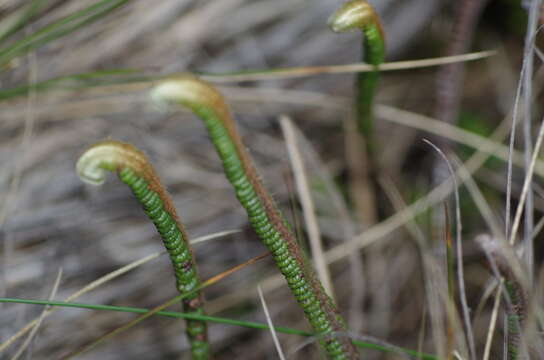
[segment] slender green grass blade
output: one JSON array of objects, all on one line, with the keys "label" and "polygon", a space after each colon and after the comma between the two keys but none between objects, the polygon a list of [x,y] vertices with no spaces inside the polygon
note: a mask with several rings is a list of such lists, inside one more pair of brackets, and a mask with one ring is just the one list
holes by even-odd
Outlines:
[{"label": "slender green grass blade", "polygon": [[1,50],[0,51],[0,66],[4,65],[16,57],[23,55],[29,51],[54,40],[67,35],[84,26],[89,24],[103,17],[114,10],[128,2],[130,0],[103,0],[84,9],[75,12],[63,18],[48,25]]},{"label": "slender green grass blade", "polygon": [[[28,299],[6,298],[0,298],[0,303],[17,303],[39,305],[44,305],[84,309],[123,312],[142,314],[149,312],[149,309],[142,308],[102,305],[79,303],[74,303],[59,301],[34,300]],[[204,315],[190,314],[168,311],[157,311],[155,315],[166,317],[205,321],[210,322],[228,325],[238,326],[260,330],[270,330],[270,328],[265,324],[255,322],[238,320]],[[285,327],[275,326],[274,330],[280,333],[303,336],[315,336],[309,332]],[[353,343],[358,347],[387,352],[391,352],[387,347],[367,342],[354,340]],[[427,360],[439,360],[436,356],[407,349],[402,349],[405,353],[418,359]]]},{"label": "slender green grass blade", "polygon": [[22,12],[18,18],[14,19],[14,21],[2,30],[0,30],[0,43],[4,41],[8,38],[26,25],[30,19],[32,19],[38,12],[44,8],[46,4],[46,0],[34,0],[23,9],[20,11]]},{"label": "slender green grass blade", "polygon": [[32,91],[41,92],[49,89],[66,90],[74,90],[92,87],[117,84],[125,84],[133,82],[153,80],[153,77],[141,75],[141,71],[136,69],[115,69],[82,73],[58,77],[46,80],[31,85],[24,85],[9,89],[4,90],[0,90],[0,101],[6,101],[17,97],[26,95],[32,87]]}]

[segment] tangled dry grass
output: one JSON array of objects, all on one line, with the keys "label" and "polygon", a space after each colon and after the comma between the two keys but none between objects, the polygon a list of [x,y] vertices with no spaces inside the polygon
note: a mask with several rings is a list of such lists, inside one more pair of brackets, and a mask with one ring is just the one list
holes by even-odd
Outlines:
[{"label": "tangled dry grass", "polygon": [[[241,232],[194,246],[202,277],[207,278],[263,252],[233,194],[201,124],[188,114],[176,115],[160,113],[147,101],[147,84],[126,84],[77,90],[55,89],[4,102],[0,108],[0,243],[0,296],[40,299],[48,298],[61,268],[63,273],[55,297],[61,300],[91,281],[126,264],[161,249],[161,242],[126,188],[114,180],[98,190],[82,185],[74,171],[74,162],[87,145],[108,137],[134,143],[149,155],[167,187],[192,237],[238,228]],[[338,3],[324,0],[222,0],[202,2],[191,0],[169,0],[153,3],[143,0],[134,0],[101,20],[13,62],[0,79],[3,89],[64,75],[95,70],[136,68],[153,75],[187,71],[214,72],[352,63],[359,58],[359,34],[335,35],[324,24]],[[300,129],[299,142],[312,188],[325,249],[337,247],[367,228],[352,220],[344,195],[346,174],[344,122],[348,115],[352,86],[351,75],[324,75],[295,79],[279,79],[222,85],[222,92],[230,99],[245,141],[273,195],[302,229],[302,219],[296,203],[288,155],[278,120],[279,114],[288,114]],[[429,335],[428,302],[422,276],[426,269],[409,221],[407,226],[381,232],[376,242],[362,250],[361,257],[347,256],[331,265],[336,300],[349,319],[351,330],[409,348],[434,352],[435,339]],[[474,49],[500,49],[497,56],[467,65],[467,81],[462,90],[464,107],[493,129],[508,112],[514,97],[523,44],[520,36],[501,34],[501,24],[485,18],[476,35]],[[388,60],[441,56],[453,21],[453,10],[438,0],[391,0],[376,2],[387,33]],[[206,290],[208,313],[265,322],[255,285],[261,282],[274,324],[306,329],[306,324],[268,260],[241,271]],[[395,200],[379,197],[381,216],[401,212],[404,202],[430,191],[431,150],[419,140],[429,134],[384,120],[378,124],[378,135],[384,145],[380,160],[389,177],[378,179]],[[45,320],[27,352],[29,358],[53,360],[128,321],[132,315],[64,309]],[[79,358],[84,359],[162,359],[177,358],[186,348],[181,321],[152,318]],[[81,302],[151,308],[176,294],[168,261],[163,256],[83,296]],[[376,100],[384,104],[428,115],[432,110],[435,68],[385,74]],[[210,326],[212,345],[218,359],[275,357],[270,333],[214,324]],[[475,309],[490,277],[484,266],[481,251],[469,241],[478,233],[490,231],[478,211],[466,212],[465,257],[468,303]],[[490,194],[486,199],[497,218],[502,218],[505,164],[498,167],[484,168],[473,176]],[[2,304],[0,314],[0,339],[6,339],[41,312],[41,307]],[[27,33],[93,2],[58,0],[49,2],[45,14],[26,26]],[[484,346],[492,303],[473,314],[478,351]],[[441,238],[423,228],[423,241],[436,259],[443,255]],[[24,2],[0,1],[0,15],[8,19]],[[278,335],[284,349],[294,349],[304,340],[295,336]],[[515,171],[513,193],[518,196],[523,177]],[[395,355],[368,352],[368,358],[393,359]],[[315,349],[304,348],[299,354],[318,355]],[[543,209],[542,198],[535,197],[535,208]],[[535,83],[542,78],[542,71],[536,70]],[[500,342],[495,343],[494,354],[500,354]]]}]

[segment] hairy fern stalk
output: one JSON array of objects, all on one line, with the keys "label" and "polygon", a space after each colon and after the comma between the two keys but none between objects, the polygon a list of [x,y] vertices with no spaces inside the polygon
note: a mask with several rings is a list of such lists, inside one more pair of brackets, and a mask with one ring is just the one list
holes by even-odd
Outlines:
[{"label": "hairy fern stalk", "polygon": [[304,311],[315,332],[320,335],[320,342],[331,359],[358,359],[357,351],[349,338],[333,334],[346,331],[346,326],[335,305],[326,293],[312,268],[301,250],[289,225],[262,183],[242,142],[228,108],[221,94],[209,84],[191,76],[164,81],[153,90],[151,96],[160,104],[176,104],[188,108],[203,120],[209,135],[223,164],[225,174],[234,189],[238,199],[246,211],[250,222],[259,237],[272,254],[277,266],[285,278],[298,303]]},{"label": "hairy fern stalk", "polygon": [[525,348],[522,339],[523,329],[526,323],[529,304],[527,285],[526,279],[527,275],[526,267],[522,263],[515,250],[506,242],[502,243],[488,235],[481,235],[476,238],[477,244],[483,249],[488,259],[489,266],[499,282],[501,278],[504,280],[505,294],[504,299],[506,310],[506,329],[507,334],[506,351],[506,359],[511,360],[524,359],[523,355]]},{"label": "hairy fern stalk", "polygon": [[[83,181],[97,186],[104,183],[106,171],[116,172],[120,180],[130,188],[148,216],[154,224],[161,237],[169,255],[173,266],[176,280],[177,290],[182,294],[192,291],[200,286],[200,282],[197,272],[195,260],[191,250],[185,230],[177,215],[172,202],[151,165],[143,153],[130,144],[114,141],[103,141],[93,145],[81,155],[76,165],[77,173]],[[207,327],[205,321],[193,320],[187,320],[186,332],[191,348],[192,358],[196,360],[204,360],[209,358],[209,347],[207,337]],[[199,290],[181,301],[185,312],[203,315],[203,296]]]},{"label": "hairy fern stalk", "polygon": [[[379,18],[371,5],[366,0],[352,0],[346,2],[335,12],[330,17],[328,23],[330,28],[335,32],[344,32],[359,29],[363,35],[363,53],[362,60],[368,64],[373,65],[379,65],[384,61],[385,53],[385,43],[383,30]],[[357,75],[355,87],[355,104],[358,129],[366,138],[368,151],[370,152],[374,149],[373,138],[373,106],[375,90],[379,77],[379,72],[377,69],[370,72],[364,72]]]}]

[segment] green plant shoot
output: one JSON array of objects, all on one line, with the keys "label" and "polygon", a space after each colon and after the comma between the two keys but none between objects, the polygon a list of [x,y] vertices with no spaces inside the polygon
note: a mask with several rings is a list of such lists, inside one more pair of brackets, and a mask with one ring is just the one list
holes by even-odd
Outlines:
[{"label": "green plant shoot", "polygon": [[[182,294],[192,291],[200,286],[200,281],[198,276],[194,257],[191,250],[185,230],[178,218],[176,211],[170,198],[145,155],[132,145],[116,141],[103,141],[93,145],[83,153],[77,162],[76,169],[79,176],[83,181],[95,185],[100,185],[105,181],[106,171],[116,172],[121,181],[128,185],[157,229],[169,254],[175,273],[177,289]],[[186,332],[190,343],[192,358],[196,360],[204,360],[209,358],[209,346],[207,338],[207,327],[205,322],[198,320],[187,320]],[[182,301],[184,311],[193,314],[204,315],[202,292],[196,292]]]},{"label": "green plant shoot", "polygon": [[[343,4],[328,20],[328,24],[334,32],[344,32],[357,29],[361,30],[363,34],[363,61],[371,65],[379,65],[384,61],[385,53],[385,43],[383,30],[378,17],[372,6],[366,0],[352,0]],[[357,77],[355,89],[356,94],[355,101],[358,129],[366,137],[367,147],[370,151],[374,148],[372,132],[373,132],[373,117],[372,108],[375,90],[379,77],[379,72],[376,68],[376,71],[359,73]]]},{"label": "green plant shoot", "polygon": [[516,360],[522,357],[522,335],[527,316],[529,300],[526,292],[527,287],[523,280],[523,276],[526,276],[526,271],[513,248],[507,243],[502,244],[497,240],[487,235],[481,235],[476,238],[476,242],[481,246],[488,258],[489,264],[498,279],[503,278],[506,294],[505,298],[507,327],[506,359],[511,360]]},{"label": "green plant shoot", "polygon": [[190,76],[163,81],[152,90],[151,97],[160,104],[176,104],[190,109],[202,120],[223,164],[225,174],[234,189],[238,199],[246,211],[250,222],[259,237],[271,253],[276,264],[287,281],[289,287],[316,333],[324,334],[319,341],[331,359],[358,359],[357,351],[348,337],[335,335],[336,332],[346,332],[346,326],[335,305],[325,292],[314,271],[299,246],[289,225],[262,183],[237,130],[228,108],[221,94],[209,84]]}]

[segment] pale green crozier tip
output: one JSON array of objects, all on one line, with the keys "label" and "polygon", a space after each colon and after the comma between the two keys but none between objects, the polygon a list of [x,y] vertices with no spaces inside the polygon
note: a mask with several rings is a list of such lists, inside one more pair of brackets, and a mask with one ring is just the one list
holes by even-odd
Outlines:
[{"label": "pale green crozier tip", "polygon": [[83,182],[93,185],[102,185],[106,178],[108,171],[115,171],[116,167],[124,161],[124,157],[121,153],[122,147],[114,142],[106,141],[94,145],[85,151],[78,160],[76,164],[76,172],[77,174]]},{"label": "pale green crozier tip", "polygon": [[196,106],[216,108],[223,103],[222,97],[214,88],[199,80],[194,76],[188,74],[163,81],[156,86],[151,90],[150,95],[152,102],[161,108],[168,109],[175,105],[183,105],[192,108]]},{"label": "pale green crozier tip", "polygon": [[370,24],[376,24],[377,20],[377,17],[375,12],[371,5],[366,1],[360,0],[353,0],[345,3],[336,11],[331,15],[328,21],[329,27],[335,32],[344,32],[352,30],[359,30]]},{"label": "pale green crozier tip", "polygon": [[236,125],[221,94],[209,84],[194,77],[187,76],[165,80],[157,85],[150,94],[152,99],[160,104],[174,105],[175,104],[190,108],[203,122],[223,164],[225,174],[231,184],[240,203],[245,209],[251,224],[258,236],[271,253],[278,268],[285,278],[296,300],[303,310],[315,333],[320,334],[319,342],[332,360],[358,359],[358,352],[348,337],[333,335],[347,331],[345,323],[338,313],[336,306],[324,291],[312,268],[307,264],[304,254],[298,245],[290,226],[270,195],[263,185],[237,130]]},{"label": "pale green crozier tip", "polygon": [[336,11],[332,15],[329,19],[328,23],[331,29],[335,32],[344,32],[352,30],[360,30],[363,36],[362,52],[363,54],[362,59],[365,63],[376,66],[374,70],[370,72],[365,72],[357,74],[355,86],[355,97],[356,119],[359,132],[365,136],[367,153],[372,154],[376,146],[373,134],[373,107],[375,91],[379,77],[378,65],[383,63],[385,55],[385,48],[384,33],[378,16],[374,9],[367,1],[361,0],[352,0],[346,2]]},{"label": "pale green crozier tip", "polygon": [[[159,178],[149,161],[143,153],[130,144],[112,140],[105,140],[97,143],[88,148],[80,157],[76,164],[76,172],[82,180],[90,184],[99,185],[103,183],[108,171],[115,172],[121,181],[129,187],[158,231],[169,254],[172,263],[176,281],[176,288],[181,294],[197,289],[201,284],[197,274],[196,263],[189,244],[187,235],[177,214],[171,199],[160,182]],[[187,319],[186,332],[190,346],[193,360],[206,360],[210,357],[206,323],[202,321]],[[204,314],[202,293],[198,291],[182,301],[184,311],[200,315]]]}]

